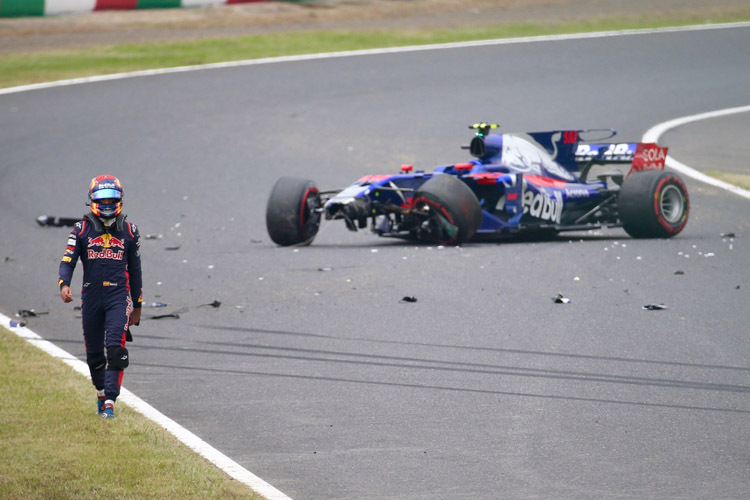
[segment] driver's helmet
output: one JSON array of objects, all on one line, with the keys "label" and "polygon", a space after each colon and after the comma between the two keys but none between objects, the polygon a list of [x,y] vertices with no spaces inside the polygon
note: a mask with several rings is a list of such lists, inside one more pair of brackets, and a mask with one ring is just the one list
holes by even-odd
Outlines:
[{"label": "driver's helmet", "polygon": [[[115,176],[109,175],[100,175],[91,180],[88,196],[91,210],[94,215],[103,219],[109,219],[117,217],[122,211],[122,206],[123,190],[120,181]],[[102,203],[98,200],[115,200],[111,203]]]}]

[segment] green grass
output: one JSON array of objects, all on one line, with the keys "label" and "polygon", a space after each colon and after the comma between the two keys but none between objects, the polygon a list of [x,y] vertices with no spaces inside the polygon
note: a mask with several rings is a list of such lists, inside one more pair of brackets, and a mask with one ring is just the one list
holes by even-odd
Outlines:
[{"label": "green grass", "polygon": [[746,190],[750,190],[750,174],[723,172],[713,170],[705,173],[708,175],[723,181],[737,186]]},{"label": "green grass", "polygon": [[[121,45],[72,50],[65,50],[37,53],[0,56],[0,88],[71,78],[141,70],[278,56],[453,42],[557,34],[688,25],[708,22],[703,16],[669,19],[634,18],[630,19],[600,19],[587,22],[544,24],[517,24],[450,30],[417,30],[302,32],[280,33],[185,42]],[[750,8],[712,17],[711,22],[741,21],[750,19]]]},{"label": "green grass", "polygon": [[250,489],[234,480],[180,443],[171,435],[124,404],[117,404],[117,419],[107,422],[95,414],[95,393],[90,381],[60,361],[49,356],[0,326],[0,458],[0,498],[10,500],[88,498],[127,499],[260,499]]}]

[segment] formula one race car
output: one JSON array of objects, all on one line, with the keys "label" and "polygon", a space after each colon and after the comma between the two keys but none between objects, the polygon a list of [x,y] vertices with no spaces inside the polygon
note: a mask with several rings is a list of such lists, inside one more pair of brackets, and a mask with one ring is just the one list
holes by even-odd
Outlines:
[{"label": "formula one race car", "polygon": [[[623,227],[628,234],[637,238],[669,238],[681,232],[688,220],[689,198],[685,183],[676,173],[663,171],[667,150],[653,143],[605,142],[617,133],[613,130],[574,130],[511,134],[489,134],[496,124],[479,123],[469,126],[476,132],[469,146],[464,146],[475,159],[467,162],[436,167],[433,172],[413,171],[412,165],[402,165],[400,174],[364,176],[346,189],[321,192],[312,181],[284,176],[274,185],[267,204],[266,223],[271,240],[282,246],[310,244],[317,234],[322,216],[329,220],[342,219],[352,232],[370,226],[375,234],[446,245],[458,244],[465,241],[531,233],[554,234],[561,231],[586,230],[604,227]],[[581,137],[595,134],[603,136],[586,142]],[[603,166],[613,169],[619,163],[620,170],[601,171]]]}]

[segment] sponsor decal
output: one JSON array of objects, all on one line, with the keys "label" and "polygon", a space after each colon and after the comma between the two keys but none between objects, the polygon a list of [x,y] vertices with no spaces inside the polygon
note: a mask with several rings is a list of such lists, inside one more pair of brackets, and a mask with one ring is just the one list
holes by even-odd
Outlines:
[{"label": "sponsor decal", "polygon": [[523,196],[523,208],[524,214],[529,214],[533,217],[553,222],[560,223],[563,204],[562,194],[556,190],[551,197],[545,192],[535,193],[531,191],[526,191]]},{"label": "sponsor decal", "polygon": [[124,251],[122,250],[115,251],[110,248],[107,248],[97,252],[96,250],[88,249],[88,259],[104,259],[119,260],[123,260]]},{"label": "sponsor decal", "polygon": [[[106,233],[94,238],[88,238],[88,250],[87,255],[89,259],[102,259],[123,260],[125,245],[123,241],[107,233]],[[95,247],[102,248],[98,252]],[[114,248],[118,248],[121,250],[114,250]]]},{"label": "sponsor decal", "polygon": [[630,161],[633,157],[634,151],[630,148],[631,144],[627,143],[614,143],[610,144],[578,144],[575,155],[577,161],[585,161],[597,156],[599,156],[599,149],[606,146],[606,150],[602,153],[601,158],[606,161]]},{"label": "sponsor decal", "polygon": [[98,246],[102,248],[109,248],[116,247],[124,250],[125,246],[123,241],[107,233],[102,234],[102,235],[95,238],[88,238],[88,247]]},{"label": "sponsor decal", "polygon": [[103,284],[103,286],[108,287],[114,287],[118,286],[118,283],[114,282],[104,281]]},{"label": "sponsor decal", "polygon": [[566,198],[572,199],[573,198],[587,198],[591,195],[588,190],[580,188],[571,188],[573,189],[566,188],[565,191]]},{"label": "sponsor decal", "polygon": [[663,148],[654,143],[638,143],[633,159],[632,166],[632,171],[653,170],[662,170],[664,167],[667,154],[668,148]]},{"label": "sponsor decal", "polygon": [[71,257],[67,256],[63,256],[62,261],[65,262],[72,262],[72,261]]}]

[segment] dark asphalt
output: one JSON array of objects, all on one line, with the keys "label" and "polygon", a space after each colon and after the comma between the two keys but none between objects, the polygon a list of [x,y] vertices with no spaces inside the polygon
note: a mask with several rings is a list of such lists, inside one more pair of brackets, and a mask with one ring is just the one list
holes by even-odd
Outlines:
[{"label": "dark asphalt", "polygon": [[714,118],[686,124],[668,131],[662,136],[661,141],[669,144],[670,148],[678,154],[691,160],[690,166],[698,170],[705,172],[717,171],[726,173],[750,175],[750,142],[747,137],[750,126],[750,111],[717,118]]},{"label": "dark asphalt", "polygon": [[[80,324],[72,307],[59,301],[55,276],[69,230],[37,227],[35,216],[82,214],[88,180],[98,173],[114,173],[124,182],[126,211],[144,234],[164,235],[143,242],[145,300],[170,303],[167,309],[145,309],[142,325],[135,329],[125,386],[294,499],[621,498],[744,498],[750,490],[750,344],[747,333],[750,280],[750,206],[746,199],[687,179],[693,209],[685,232],[672,240],[631,240],[620,230],[573,234],[552,241],[468,244],[460,248],[417,247],[328,224],[311,247],[295,249],[273,247],[264,229],[266,196],[278,175],[310,176],[324,189],[342,187],[364,174],[395,171],[402,162],[425,168],[464,159],[468,123],[492,119],[509,131],[613,127],[622,139],[636,140],[654,124],[682,116],[750,103],[750,28],[445,50],[277,64],[132,79],[0,96],[0,310],[9,316],[20,307],[51,311],[28,324],[35,332],[83,358]],[[700,136],[725,146],[719,127],[707,127]],[[688,165],[695,156],[670,143],[670,154]],[[151,314],[180,311],[180,319],[148,320]],[[572,299],[567,306],[552,303],[558,291]],[[667,311],[643,311],[648,303],[665,303]],[[400,303],[405,295],[418,297],[417,303]],[[730,146],[721,151],[740,163]],[[203,305],[220,299],[219,309]]]}]

